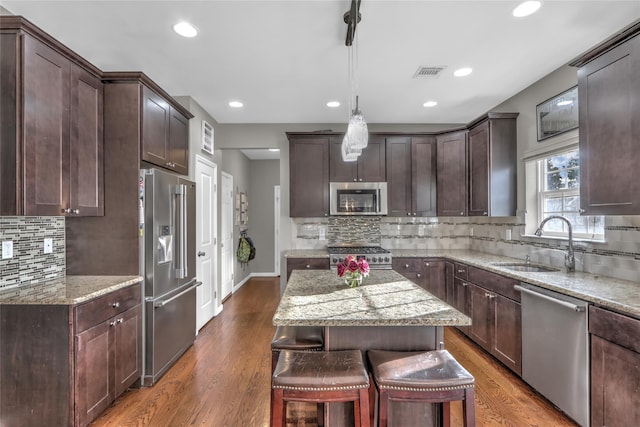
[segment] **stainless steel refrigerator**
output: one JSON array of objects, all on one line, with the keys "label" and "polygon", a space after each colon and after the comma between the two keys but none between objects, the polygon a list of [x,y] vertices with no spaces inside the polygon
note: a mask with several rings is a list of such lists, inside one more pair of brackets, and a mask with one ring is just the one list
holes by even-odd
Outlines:
[{"label": "stainless steel refrigerator", "polygon": [[141,274],[144,278],[144,330],[143,361],[144,369],[142,386],[152,386],[194,342],[196,329],[196,290],[195,243],[195,183],[173,174],[156,169],[143,169],[140,173],[139,187],[141,256]]}]

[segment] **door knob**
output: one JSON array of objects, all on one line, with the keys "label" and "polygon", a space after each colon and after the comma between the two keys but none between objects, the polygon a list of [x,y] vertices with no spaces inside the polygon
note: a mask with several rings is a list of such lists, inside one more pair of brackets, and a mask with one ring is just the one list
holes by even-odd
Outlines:
[{"label": "door knob", "polygon": [[206,254],[206,252],[202,251],[198,251],[197,256],[200,257],[205,256]]}]

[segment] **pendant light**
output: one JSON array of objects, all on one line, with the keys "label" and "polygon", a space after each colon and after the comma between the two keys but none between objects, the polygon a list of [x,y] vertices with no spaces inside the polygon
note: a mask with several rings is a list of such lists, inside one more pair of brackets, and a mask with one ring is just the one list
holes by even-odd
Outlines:
[{"label": "pendant light", "polygon": [[[352,0],[351,10],[344,14],[344,20],[348,27],[346,43],[348,47],[348,71],[349,87],[350,91],[349,96],[349,112],[350,112],[347,131],[343,139],[342,145],[343,161],[355,161],[363,149],[367,147],[368,143],[368,127],[363,115],[359,108],[358,83],[357,75],[358,71],[357,42],[355,30],[357,24],[361,18],[359,11],[361,0]],[[356,42],[354,48],[354,39]]]}]

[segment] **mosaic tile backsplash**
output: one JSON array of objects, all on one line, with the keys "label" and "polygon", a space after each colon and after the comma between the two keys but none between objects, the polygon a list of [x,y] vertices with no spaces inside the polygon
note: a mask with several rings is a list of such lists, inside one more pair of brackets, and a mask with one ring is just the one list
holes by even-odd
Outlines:
[{"label": "mosaic tile backsplash", "polygon": [[[567,241],[533,237],[524,235],[525,223],[523,214],[515,217],[426,217],[420,218],[368,217],[292,218],[292,249],[324,249],[329,243],[348,244],[361,238],[370,244],[378,244],[387,249],[444,249],[448,250],[469,249],[481,252],[524,259],[526,255],[530,255],[532,262],[545,264],[563,268]],[[600,243],[575,241],[576,270],[599,275],[640,282],[640,216],[615,217],[605,217],[605,242]],[[323,234],[326,240],[319,240]],[[506,238],[510,232],[511,239]]]},{"label": "mosaic tile backsplash", "polygon": [[[0,290],[11,288],[22,285],[33,284],[55,278],[64,277],[66,273],[65,250],[65,217],[0,217],[0,241],[13,241],[13,257],[9,259],[0,259]],[[53,252],[45,255],[43,247],[45,238],[51,238],[53,242]]]}]

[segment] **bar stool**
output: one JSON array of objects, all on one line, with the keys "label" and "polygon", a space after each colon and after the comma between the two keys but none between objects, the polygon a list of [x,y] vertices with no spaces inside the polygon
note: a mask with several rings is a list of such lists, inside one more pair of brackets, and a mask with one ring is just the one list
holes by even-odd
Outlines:
[{"label": "bar stool", "polygon": [[271,343],[272,357],[272,374],[278,359],[279,351],[284,350],[315,351],[322,351],[324,346],[323,327],[309,326],[278,326]]},{"label": "bar stool", "polygon": [[288,350],[282,350],[279,355],[277,364],[272,377],[271,401],[272,405],[271,411],[272,415],[271,427],[286,425],[286,406],[288,401],[317,402],[354,402],[354,415],[356,427],[370,427],[369,390],[369,376],[364,364],[361,351],[355,350],[320,352],[308,352]]},{"label": "bar stool", "polygon": [[[379,427],[386,427],[388,422],[388,406],[390,401],[437,403],[443,403],[443,426],[448,427],[450,423],[450,401],[463,400],[463,409],[464,427],[475,427],[474,392],[475,381],[472,375],[453,358],[447,350],[438,350],[418,352],[399,352],[375,350],[369,350],[367,354],[373,377],[379,393]],[[370,415],[373,419],[373,410]]]}]

